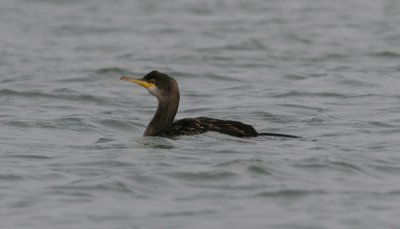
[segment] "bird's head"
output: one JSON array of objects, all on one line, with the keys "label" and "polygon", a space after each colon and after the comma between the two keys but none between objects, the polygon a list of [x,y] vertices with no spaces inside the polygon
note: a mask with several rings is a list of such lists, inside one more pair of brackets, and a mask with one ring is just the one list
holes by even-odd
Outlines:
[{"label": "bird's head", "polygon": [[163,73],[153,70],[140,79],[131,77],[129,76],[123,76],[119,79],[135,83],[147,89],[151,94],[155,96],[159,99],[165,99],[175,95],[177,93],[179,97],[179,91],[177,83],[173,78]]}]

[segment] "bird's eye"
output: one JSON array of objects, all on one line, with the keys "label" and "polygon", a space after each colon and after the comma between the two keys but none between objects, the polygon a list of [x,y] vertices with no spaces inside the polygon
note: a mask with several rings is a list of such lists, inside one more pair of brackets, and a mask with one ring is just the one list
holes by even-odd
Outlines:
[{"label": "bird's eye", "polygon": [[156,81],[153,79],[148,80],[151,81],[149,82],[156,85]]}]

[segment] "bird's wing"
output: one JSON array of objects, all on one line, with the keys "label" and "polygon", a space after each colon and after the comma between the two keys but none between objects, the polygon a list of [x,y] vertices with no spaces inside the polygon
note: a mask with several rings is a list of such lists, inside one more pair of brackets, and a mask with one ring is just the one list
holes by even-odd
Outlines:
[{"label": "bird's wing", "polygon": [[161,133],[161,135],[169,136],[186,135],[193,135],[203,133],[209,131],[213,131],[238,137],[253,137],[257,136],[257,131],[251,126],[240,122],[228,120],[223,120],[204,117],[199,117],[195,118],[187,118],[178,120]]}]

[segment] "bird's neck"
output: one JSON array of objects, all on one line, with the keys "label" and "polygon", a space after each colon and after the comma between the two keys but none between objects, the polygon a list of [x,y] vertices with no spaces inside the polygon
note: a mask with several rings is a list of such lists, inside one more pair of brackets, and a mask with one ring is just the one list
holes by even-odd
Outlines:
[{"label": "bird's neck", "polygon": [[156,136],[158,135],[169,126],[173,123],[176,114],[178,109],[179,103],[179,91],[176,91],[178,92],[172,95],[167,98],[163,98],[163,99],[158,98],[158,107],[156,112],[153,118],[148,125],[144,133],[144,136]]}]

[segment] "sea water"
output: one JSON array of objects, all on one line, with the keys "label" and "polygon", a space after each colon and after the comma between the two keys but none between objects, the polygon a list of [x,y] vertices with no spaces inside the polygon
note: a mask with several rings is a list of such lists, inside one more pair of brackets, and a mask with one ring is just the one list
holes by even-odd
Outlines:
[{"label": "sea water", "polygon": [[[400,200],[400,2],[395,0],[304,1],[290,0],[204,0],[137,1],[123,0],[104,1],[98,0],[67,1],[57,0],[3,0],[0,7],[0,228],[115,228],[119,229],[166,228],[212,228],[353,229],[400,228]],[[262,137],[244,139],[213,133],[173,138],[141,137],[156,108],[157,100],[139,86],[118,79],[122,75],[135,75],[140,77],[154,69],[168,74],[178,81],[181,91],[181,102],[177,118],[205,116],[215,118],[236,120],[253,125],[258,131],[300,135],[303,139],[289,139]]]}]

